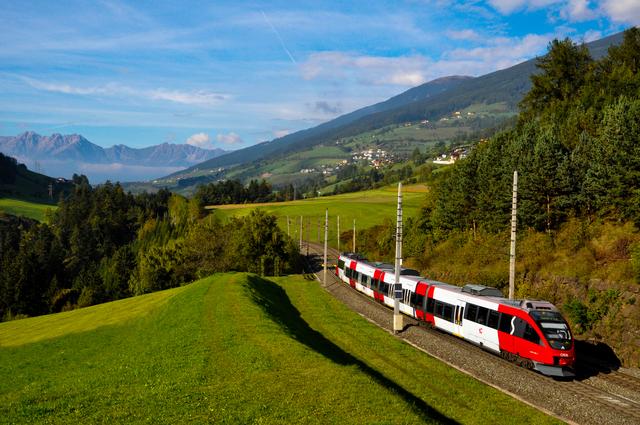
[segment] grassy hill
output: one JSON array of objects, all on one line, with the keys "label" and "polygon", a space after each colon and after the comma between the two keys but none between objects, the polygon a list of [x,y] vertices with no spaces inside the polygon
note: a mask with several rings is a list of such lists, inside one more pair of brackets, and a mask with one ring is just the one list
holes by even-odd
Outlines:
[{"label": "grassy hill", "polygon": [[31,218],[42,222],[45,221],[47,210],[55,210],[57,206],[46,203],[41,203],[9,198],[0,198],[0,213],[4,213]]},{"label": "grassy hill", "polygon": [[267,280],[244,274],[215,275],[184,287],[64,313],[0,324],[0,418],[7,423],[184,422],[247,423],[438,423],[455,421],[465,423],[554,423],[553,419],[450,368],[384,332],[351,311],[329,295],[315,282],[296,276]]},{"label": "grassy hill", "polygon": [[45,175],[28,170],[24,164],[18,164],[16,160],[0,153],[0,196],[0,213],[4,213],[32,218],[44,222],[46,210],[50,208],[55,209],[57,200],[70,192],[73,188],[73,183],[62,179],[55,179]]},{"label": "grassy hill", "polygon": [[[321,237],[323,239],[325,210],[329,209],[329,236],[330,246],[336,246],[337,216],[340,216],[341,233],[352,229],[355,218],[357,229],[363,229],[382,224],[386,220],[392,220],[395,224],[397,203],[397,186],[388,186],[380,189],[294,201],[262,204],[243,204],[214,206],[208,207],[216,217],[225,220],[235,216],[245,216],[253,209],[260,208],[276,216],[282,229],[287,229],[287,215],[290,220],[290,233],[295,239],[299,238],[299,220],[302,215],[304,224],[303,236],[306,240],[308,222],[312,226],[308,232],[311,241],[317,240],[318,223],[320,223]],[[403,186],[403,213],[405,218],[416,216],[424,200],[427,188],[421,185]]]}]

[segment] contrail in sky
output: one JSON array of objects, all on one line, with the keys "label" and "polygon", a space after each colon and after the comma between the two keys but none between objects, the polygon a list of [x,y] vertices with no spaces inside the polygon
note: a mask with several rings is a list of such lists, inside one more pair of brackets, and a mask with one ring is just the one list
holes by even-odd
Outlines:
[{"label": "contrail in sky", "polygon": [[296,61],[289,50],[286,46],[278,31],[277,30],[269,20],[263,10],[261,12],[265,20],[271,28],[277,37],[283,49],[287,54],[293,63],[297,65]]}]

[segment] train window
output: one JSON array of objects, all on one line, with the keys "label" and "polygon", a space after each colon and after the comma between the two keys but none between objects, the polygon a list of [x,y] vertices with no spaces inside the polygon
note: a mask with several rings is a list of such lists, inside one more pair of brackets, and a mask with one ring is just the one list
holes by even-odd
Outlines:
[{"label": "train window", "polygon": [[414,301],[413,306],[419,309],[423,309],[424,303],[424,295],[416,294],[414,292]]},{"label": "train window", "polygon": [[338,268],[340,269],[344,269],[345,263],[343,260],[338,260]]},{"label": "train window", "polygon": [[389,285],[385,282],[384,281],[380,281],[379,290],[381,292],[384,294],[387,294]]},{"label": "train window", "polygon": [[448,304],[444,304],[444,308],[443,319],[453,322],[453,316],[454,310],[452,305]]},{"label": "train window", "polygon": [[518,337],[523,338],[524,334],[527,324],[525,321],[520,318],[516,317],[514,323],[514,331],[513,335]]},{"label": "train window", "polygon": [[412,291],[408,290],[405,289],[404,292],[403,297],[403,301],[405,304],[409,304],[413,298],[414,293]]},{"label": "train window", "polygon": [[485,325],[488,314],[488,309],[484,307],[478,307],[478,312],[476,322],[481,325]]},{"label": "train window", "polygon": [[372,279],[371,284],[371,289],[376,290],[377,292],[379,284],[379,280],[377,279]]},{"label": "train window", "polygon": [[524,331],[523,338],[526,340],[535,344],[540,344],[540,338],[537,332],[528,324],[526,324]]},{"label": "train window", "polygon": [[498,312],[494,310],[490,310],[487,322],[487,326],[494,329],[498,329],[499,317],[499,312]]},{"label": "train window", "polygon": [[427,298],[427,302],[426,309],[427,313],[433,314],[434,312],[434,299],[432,298]]},{"label": "train window", "polygon": [[411,292],[411,295],[409,304],[414,307],[415,307],[416,303],[416,294],[415,292]]},{"label": "train window", "polygon": [[474,304],[467,304],[467,309],[465,313],[465,318],[468,320],[474,321],[475,323],[478,307],[478,306]]},{"label": "train window", "polygon": [[348,278],[350,278],[352,273],[351,274],[352,270],[350,268],[346,268],[348,269],[345,269],[345,276]]},{"label": "train window", "polygon": [[505,313],[501,313],[500,316],[499,330],[506,333],[511,333],[511,322],[513,318],[513,316]]},{"label": "train window", "polygon": [[438,317],[444,317],[444,304],[438,301],[435,301],[435,310],[434,315]]}]

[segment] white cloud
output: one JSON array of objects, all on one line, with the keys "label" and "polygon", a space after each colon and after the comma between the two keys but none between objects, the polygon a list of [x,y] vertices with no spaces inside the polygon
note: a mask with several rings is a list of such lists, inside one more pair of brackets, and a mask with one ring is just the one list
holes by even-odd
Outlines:
[{"label": "white cloud", "polygon": [[233,132],[228,133],[230,134],[219,134],[216,136],[216,140],[221,143],[229,145],[233,145],[240,144],[244,143],[244,142],[239,135]]},{"label": "white cloud", "polygon": [[191,105],[213,105],[218,104],[222,101],[226,100],[230,97],[228,95],[200,90],[195,92],[188,92],[173,90],[158,89],[147,92],[148,96],[152,99],[165,100],[173,102]]},{"label": "white cloud", "polygon": [[596,11],[590,8],[590,0],[569,0],[560,13],[562,17],[572,22],[579,22],[591,20],[597,17]]},{"label": "white cloud", "polygon": [[602,33],[600,31],[594,30],[588,30],[584,35],[584,42],[587,43],[597,40],[603,37]]},{"label": "white cloud", "polygon": [[300,66],[303,78],[307,80],[323,79],[342,80],[351,79],[366,85],[386,85],[413,86],[418,85],[426,81],[423,74],[427,59],[421,55],[396,57],[366,56],[337,52],[324,52],[311,54],[309,59]]},{"label": "white cloud", "polygon": [[100,87],[77,87],[62,83],[53,83],[45,82],[25,77],[22,79],[32,87],[41,90],[66,94],[83,95],[96,95],[113,94],[119,90],[118,86],[111,84]]},{"label": "white cloud", "polygon": [[277,130],[273,132],[273,134],[276,138],[280,138],[285,136],[291,133],[293,131],[289,129],[280,129],[282,130]]},{"label": "white cloud", "polygon": [[634,25],[640,25],[640,1],[636,0],[605,0],[601,6],[602,11],[614,21],[626,23]]},{"label": "white cloud", "polygon": [[496,10],[504,15],[508,15],[512,13],[523,9],[532,10],[540,9],[553,4],[561,2],[561,0],[489,0],[489,4]]},{"label": "white cloud", "polygon": [[[440,59],[434,60],[418,55],[395,58],[353,55],[343,52],[325,52],[311,55],[309,59],[301,65],[301,71],[304,78],[309,80],[318,79],[327,79],[339,84],[345,81],[355,81],[364,85],[392,85],[409,87],[416,86],[433,79],[449,75],[481,75],[509,67],[544,53],[549,42],[557,34],[530,34],[523,37],[499,37],[482,40],[483,44],[478,47],[453,49],[446,52]],[[470,37],[474,35],[470,30],[459,35]]]},{"label": "white cloud", "polygon": [[526,1],[527,0],[489,0],[489,4],[498,11],[503,14],[509,14],[513,12],[518,9],[522,8]]},{"label": "white cloud", "polygon": [[198,147],[204,149],[213,149],[212,141],[210,137],[207,133],[201,132],[203,133],[198,133],[194,134],[188,138],[185,142],[187,144]]},{"label": "white cloud", "polygon": [[141,90],[118,84],[110,83],[99,86],[90,86],[86,87],[74,86],[64,83],[56,83],[46,82],[22,76],[22,80],[35,89],[66,94],[79,95],[85,96],[98,95],[120,97],[124,96],[166,101],[190,105],[211,106],[219,104],[224,101],[230,99],[230,95],[203,90],[191,91],[168,90],[163,88],[149,90]]},{"label": "white cloud", "polygon": [[473,67],[475,76],[496,70],[506,68],[529,59],[543,51],[553,37],[553,35],[542,35],[530,34],[521,38],[497,38],[490,40],[487,46],[470,49],[455,49],[448,53],[445,61],[440,61],[445,64],[449,61],[463,65],[467,63]]},{"label": "white cloud", "polygon": [[449,38],[456,40],[460,40],[477,41],[480,37],[478,33],[474,30],[470,29],[465,29],[463,30],[451,30],[446,33]]}]

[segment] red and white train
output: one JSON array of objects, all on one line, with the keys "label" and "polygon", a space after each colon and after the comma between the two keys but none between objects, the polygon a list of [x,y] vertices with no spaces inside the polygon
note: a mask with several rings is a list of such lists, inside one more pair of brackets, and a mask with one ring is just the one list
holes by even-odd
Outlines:
[{"label": "red and white train", "polygon": [[[471,342],[510,360],[549,376],[562,377],[574,377],[575,352],[574,343],[569,326],[555,306],[547,301],[505,299],[499,289],[470,284],[460,287],[420,277],[416,271],[402,268],[400,279],[403,297],[400,302],[400,312]],[[394,266],[387,264],[373,263],[355,254],[345,253],[340,255],[335,272],[341,280],[357,290],[390,307],[394,306],[393,289],[395,281]]]}]

